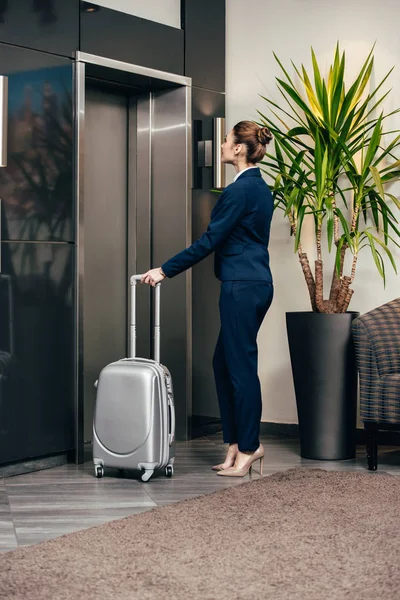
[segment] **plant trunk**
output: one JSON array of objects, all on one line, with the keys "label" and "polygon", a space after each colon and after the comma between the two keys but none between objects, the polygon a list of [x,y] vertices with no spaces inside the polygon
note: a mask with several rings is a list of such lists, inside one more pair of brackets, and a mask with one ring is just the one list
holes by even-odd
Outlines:
[{"label": "plant trunk", "polygon": [[317,312],[322,313],[329,314],[333,314],[335,311],[335,307],[334,303],[330,300],[324,300],[323,295],[323,262],[320,260],[315,260],[315,279],[316,291],[315,295],[316,305]]},{"label": "plant trunk", "polygon": [[[355,271],[357,260],[357,255],[354,256],[352,266],[351,277],[343,276],[345,256],[348,245],[344,244],[341,250],[339,272],[338,276],[335,263],[331,285],[329,299],[324,300],[323,265],[322,256],[322,226],[318,223],[317,234],[317,259],[315,262],[315,279],[312,272],[307,254],[302,251],[301,244],[298,249],[299,261],[301,265],[306,282],[313,312],[325,314],[346,313],[354,291],[349,288],[354,279]],[[292,227],[292,231],[295,235],[296,229],[295,222],[291,222]]]},{"label": "plant trunk", "polygon": [[321,313],[330,314],[335,313],[335,304],[330,300],[324,300],[323,272],[322,249],[322,226],[321,222],[318,222],[317,231],[317,259],[315,262],[315,303],[317,312]]},{"label": "plant trunk", "polygon": [[309,293],[311,303],[313,312],[317,312],[316,301],[316,288],[314,278],[310,266],[307,254],[305,253],[299,252],[299,259],[305,278]]},{"label": "plant trunk", "polygon": [[324,312],[323,307],[323,264],[321,260],[315,260],[315,278],[316,294],[315,292],[316,306],[318,312]]},{"label": "plant trunk", "polygon": [[[339,313],[343,312],[345,307],[346,301],[349,295],[349,287],[351,282],[351,278],[345,275],[342,279],[341,285],[338,296],[336,306],[336,312]],[[349,303],[351,298],[350,294]]]},{"label": "plant trunk", "polygon": [[336,204],[335,195],[336,194],[332,193],[330,195],[332,199],[332,208],[334,212],[334,240],[336,245],[338,245],[340,237],[339,228],[339,218],[337,214],[336,213]]},{"label": "plant trunk", "polygon": [[354,292],[354,290],[350,288],[348,288],[348,289],[345,301],[343,308],[343,313],[347,311],[353,294]]},{"label": "plant trunk", "polygon": [[345,244],[342,246],[340,260],[339,277],[336,269],[336,265],[335,263],[332,277],[332,281],[329,300],[336,304],[341,284],[341,279],[343,272],[344,262],[347,245]]},{"label": "plant trunk", "polygon": [[351,274],[351,283],[354,281],[358,256],[357,254],[354,254],[353,259]]},{"label": "plant trunk", "polygon": [[355,232],[357,224],[359,212],[359,206],[360,205],[356,204],[353,214],[351,228],[351,232]]},{"label": "plant trunk", "polygon": [[322,226],[321,222],[318,222],[317,231],[316,241],[317,245],[317,261],[321,263],[322,265]]}]

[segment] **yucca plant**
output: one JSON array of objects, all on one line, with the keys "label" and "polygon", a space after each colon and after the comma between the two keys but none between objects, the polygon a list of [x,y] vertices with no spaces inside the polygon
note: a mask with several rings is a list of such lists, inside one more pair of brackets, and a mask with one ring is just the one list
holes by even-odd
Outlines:
[{"label": "yucca plant", "polygon": [[[393,69],[371,90],[371,75],[374,63],[373,47],[357,76],[347,90],[345,83],[345,52],[341,53],[338,43],[327,77],[323,77],[315,53],[311,48],[312,72],[310,77],[303,65],[299,68],[292,62],[294,73],[293,79],[275,54],[275,58],[284,76],[275,80],[285,103],[280,105],[263,96],[272,114],[268,116],[259,111],[261,125],[268,125],[274,136],[274,153],[267,153],[262,168],[271,180],[275,208],[282,209],[289,222],[291,232],[308,288],[313,311],[323,313],[342,313],[347,311],[353,292],[351,285],[354,281],[359,253],[367,245],[370,249],[379,274],[385,281],[385,254],[396,272],[396,265],[389,247],[390,241],[399,246],[400,235],[395,214],[400,207],[400,202],[387,188],[400,177],[400,163],[395,154],[400,142],[398,132],[383,129],[387,118],[400,110],[385,114],[381,107],[389,93],[380,92]],[[313,215],[315,226],[316,259],[314,271],[302,244],[303,225],[306,215]],[[329,253],[335,245],[336,256],[329,296],[324,299],[323,272],[323,241],[326,237]],[[345,275],[345,257],[348,252],[353,255],[349,270]]]}]

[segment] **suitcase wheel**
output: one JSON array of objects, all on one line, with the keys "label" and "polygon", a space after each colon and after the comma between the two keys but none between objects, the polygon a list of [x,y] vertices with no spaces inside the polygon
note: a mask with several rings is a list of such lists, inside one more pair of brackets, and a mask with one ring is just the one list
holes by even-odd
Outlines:
[{"label": "suitcase wheel", "polygon": [[173,470],[173,465],[167,465],[165,469],[165,475],[167,478],[171,478],[173,476],[174,468]]},{"label": "suitcase wheel", "polygon": [[98,478],[102,478],[104,475],[104,468],[100,465],[96,465],[95,468],[95,476]]},{"label": "suitcase wheel", "polygon": [[154,469],[146,469],[142,474],[141,479],[144,483],[145,482],[149,481],[154,472]]}]

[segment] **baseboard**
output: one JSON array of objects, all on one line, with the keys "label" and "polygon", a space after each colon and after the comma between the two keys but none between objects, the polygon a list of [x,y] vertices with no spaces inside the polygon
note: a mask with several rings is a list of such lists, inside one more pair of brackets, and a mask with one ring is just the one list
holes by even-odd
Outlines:
[{"label": "baseboard", "polygon": [[297,424],[288,424],[268,422],[261,422],[260,427],[260,434],[266,436],[266,435],[274,437],[283,438],[290,438],[299,439],[299,428]]},{"label": "baseboard", "polygon": [[36,458],[0,465],[0,478],[3,478],[30,473],[36,471],[48,469],[66,464],[69,462],[69,457],[68,452],[56,455]]},{"label": "baseboard", "polygon": [[192,415],[191,422],[191,438],[193,439],[210,435],[223,431],[222,430],[221,420],[219,418],[211,417],[200,415]]},{"label": "baseboard", "polygon": [[[267,422],[261,422],[260,427],[260,434],[263,436],[275,437],[279,439],[289,438],[294,439],[299,439],[299,428],[298,424],[291,424]],[[196,415],[192,417],[192,438],[202,437],[222,431],[221,420],[219,418]],[[400,431],[379,431],[377,434],[377,440],[379,445],[400,445]],[[362,428],[357,428],[356,433],[356,444],[363,445],[366,441],[366,431]]]}]

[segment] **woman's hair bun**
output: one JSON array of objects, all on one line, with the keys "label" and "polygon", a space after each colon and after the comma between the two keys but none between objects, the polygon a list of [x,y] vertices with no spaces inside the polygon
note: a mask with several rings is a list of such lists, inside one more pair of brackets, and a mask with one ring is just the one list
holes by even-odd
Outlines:
[{"label": "woman's hair bun", "polygon": [[267,145],[273,138],[271,131],[266,127],[263,127],[258,129],[257,133],[258,141],[263,145]]}]

